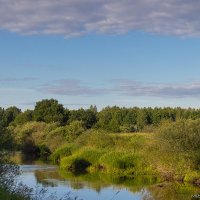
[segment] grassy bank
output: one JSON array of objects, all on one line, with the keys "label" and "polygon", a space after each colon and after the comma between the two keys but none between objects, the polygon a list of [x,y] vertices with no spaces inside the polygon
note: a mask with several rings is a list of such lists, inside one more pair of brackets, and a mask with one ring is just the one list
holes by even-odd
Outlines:
[{"label": "grassy bank", "polygon": [[98,128],[92,129],[84,129],[81,122],[77,121],[71,124],[65,126],[61,126],[55,123],[49,124],[42,122],[30,122],[26,124],[14,127],[10,127],[20,148],[30,155],[30,153],[39,152],[40,156],[48,157],[53,163],[60,165],[61,169],[78,173],[88,172],[93,173],[100,172],[106,174],[114,174],[114,175],[131,177],[139,175],[143,176],[150,175],[159,177],[162,180],[171,180],[186,181],[198,185],[200,184],[200,120],[179,120],[175,122],[167,121],[162,122],[159,126],[151,127],[151,132],[117,133],[112,133]]},{"label": "grassy bank", "polygon": [[55,151],[51,156],[53,161],[60,165],[61,169],[74,172],[99,172],[107,174],[113,174],[130,177],[138,175],[151,175],[159,177],[162,180],[166,180],[170,181],[175,180],[183,182],[189,182],[197,185],[200,184],[199,157],[199,149],[198,145],[199,129],[197,128],[198,122],[190,121],[186,122],[181,122],[165,124],[156,132],[152,133],[130,133],[110,134],[105,132],[94,130],[88,131],[77,138],[73,143],[67,144]]}]

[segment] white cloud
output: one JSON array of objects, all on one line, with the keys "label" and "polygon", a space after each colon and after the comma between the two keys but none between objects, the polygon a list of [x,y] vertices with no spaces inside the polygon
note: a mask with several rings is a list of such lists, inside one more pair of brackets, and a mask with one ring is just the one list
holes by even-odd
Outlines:
[{"label": "white cloud", "polygon": [[94,32],[100,34],[121,34],[133,31],[144,31],[158,34],[184,36],[193,36],[200,37],[200,1],[196,0],[165,0],[167,1],[159,0],[112,0],[108,1],[104,0],[59,0],[55,1],[45,0],[0,0],[0,29],[2,29],[23,34],[64,35],[62,36],[69,37],[82,35]]},{"label": "white cloud", "polygon": [[200,96],[200,82],[192,83],[167,84],[163,84],[157,83],[158,84],[152,83],[144,83],[127,80],[123,80],[119,81],[114,90],[121,94],[129,96],[149,96],[153,97],[170,98],[183,98],[187,97],[192,98],[199,98]]},{"label": "white cloud", "polygon": [[84,85],[81,81],[77,80],[67,79],[57,80],[42,86],[37,90],[43,93],[50,94],[58,95],[75,96],[91,96],[112,95],[114,94],[119,96],[144,97],[144,96],[164,98],[200,98],[200,82],[188,83],[165,84],[163,83],[146,83],[129,80],[124,79],[120,79],[112,80],[108,82],[106,87],[102,88],[93,87]]},{"label": "white cloud", "polygon": [[91,96],[102,95],[108,93],[108,89],[94,88],[86,86],[84,86],[79,80],[65,79],[61,79],[63,80],[52,81],[54,82],[45,85],[38,89],[38,91],[49,94],[61,95],[74,96]]}]

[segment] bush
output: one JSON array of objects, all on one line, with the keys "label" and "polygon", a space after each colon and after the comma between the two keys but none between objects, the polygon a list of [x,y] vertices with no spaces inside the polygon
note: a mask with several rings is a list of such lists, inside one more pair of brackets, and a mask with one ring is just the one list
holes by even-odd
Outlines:
[{"label": "bush", "polygon": [[178,122],[164,124],[160,129],[158,136],[163,142],[171,144],[170,145],[170,146],[179,151],[199,151],[200,149],[200,120],[183,120],[179,121],[176,121]]},{"label": "bush", "polygon": [[99,130],[88,130],[87,132],[79,136],[75,142],[80,145],[83,146],[89,146],[89,147],[102,149],[103,148],[109,148],[115,145],[113,137],[106,132],[107,131]]},{"label": "bush", "polygon": [[182,120],[172,123],[166,123],[161,126],[159,131],[157,135],[158,136],[159,142],[162,147],[169,156],[167,157],[174,158],[176,164],[174,165],[179,166],[182,162],[185,166],[180,169],[185,170],[188,168],[191,169],[199,170],[200,166],[200,120]]},{"label": "bush", "polygon": [[82,121],[73,121],[68,125],[66,127],[67,134],[66,137],[69,142],[75,141],[74,140],[86,130]]},{"label": "bush", "polygon": [[95,149],[90,148],[86,148],[82,149],[75,154],[82,158],[86,160],[92,164],[95,164],[99,159],[105,152],[106,151]]},{"label": "bush", "polygon": [[54,129],[47,134],[46,135],[45,142],[48,146],[52,152],[56,150],[59,147],[67,143],[66,134],[66,128],[64,127],[58,127]]},{"label": "bush", "polygon": [[121,152],[116,152],[115,151],[107,153],[100,158],[99,163],[102,167],[104,169],[107,171],[112,172],[112,171],[115,172],[119,170],[123,171],[131,169],[134,170],[137,166],[138,168],[138,159],[134,154]]},{"label": "bush", "polygon": [[23,153],[29,155],[35,155],[37,157],[39,153],[39,149],[38,148],[35,144],[32,138],[31,137],[27,137],[23,142],[21,148]]},{"label": "bush", "polygon": [[44,160],[48,160],[49,157],[51,153],[50,149],[44,144],[39,145],[37,146],[39,153],[39,157]]},{"label": "bush", "polygon": [[53,163],[55,164],[59,164],[61,159],[64,157],[70,156],[72,155],[72,151],[77,148],[75,145],[71,144],[68,144],[64,146],[55,150],[51,156],[50,158]]},{"label": "bush", "polygon": [[[66,157],[62,159],[61,160],[61,164],[60,162],[61,168],[62,168],[67,170],[81,172],[86,171],[88,167],[97,163],[99,159],[105,152],[103,151],[92,149],[82,149],[78,151],[71,156]],[[81,166],[78,166],[79,165]]]}]

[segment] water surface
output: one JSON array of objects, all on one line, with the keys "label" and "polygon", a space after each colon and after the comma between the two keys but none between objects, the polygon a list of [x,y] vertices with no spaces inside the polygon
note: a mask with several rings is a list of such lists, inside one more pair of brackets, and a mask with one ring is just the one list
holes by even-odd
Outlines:
[{"label": "water surface", "polygon": [[73,197],[78,197],[78,199],[89,200],[156,200],[186,200],[191,199],[191,196],[199,192],[199,188],[193,187],[192,185],[188,185],[179,183],[157,183],[156,177],[137,177],[133,179],[129,179],[122,177],[108,176],[101,174],[89,174],[75,175],[71,173],[67,172],[61,171],[55,166],[49,165],[27,164],[25,165],[19,165],[22,172],[22,174],[16,179],[20,182],[21,181],[28,186],[34,188],[38,191],[43,187],[48,190],[46,195],[48,196],[53,193],[56,193],[57,197],[61,197],[68,193]]}]

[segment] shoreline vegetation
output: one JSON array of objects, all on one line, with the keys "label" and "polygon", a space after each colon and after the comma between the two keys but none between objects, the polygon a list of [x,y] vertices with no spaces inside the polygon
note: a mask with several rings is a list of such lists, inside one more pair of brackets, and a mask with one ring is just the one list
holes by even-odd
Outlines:
[{"label": "shoreline vegetation", "polygon": [[[0,108],[0,147],[1,151],[8,149],[21,151],[25,154],[51,162],[60,166],[63,171],[69,171],[76,174],[88,172],[89,173],[97,173],[110,174],[121,177],[150,176],[158,178],[158,182],[171,181],[187,182],[200,187],[200,110],[190,108],[186,109],[178,108],[131,108],[107,107],[98,112],[94,105],[88,109],[70,110],[66,109],[54,99],[46,99],[36,103],[34,110],[27,110],[23,112],[14,106],[6,109]],[[2,193],[1,188],[0,186],[0,194]]]}]

